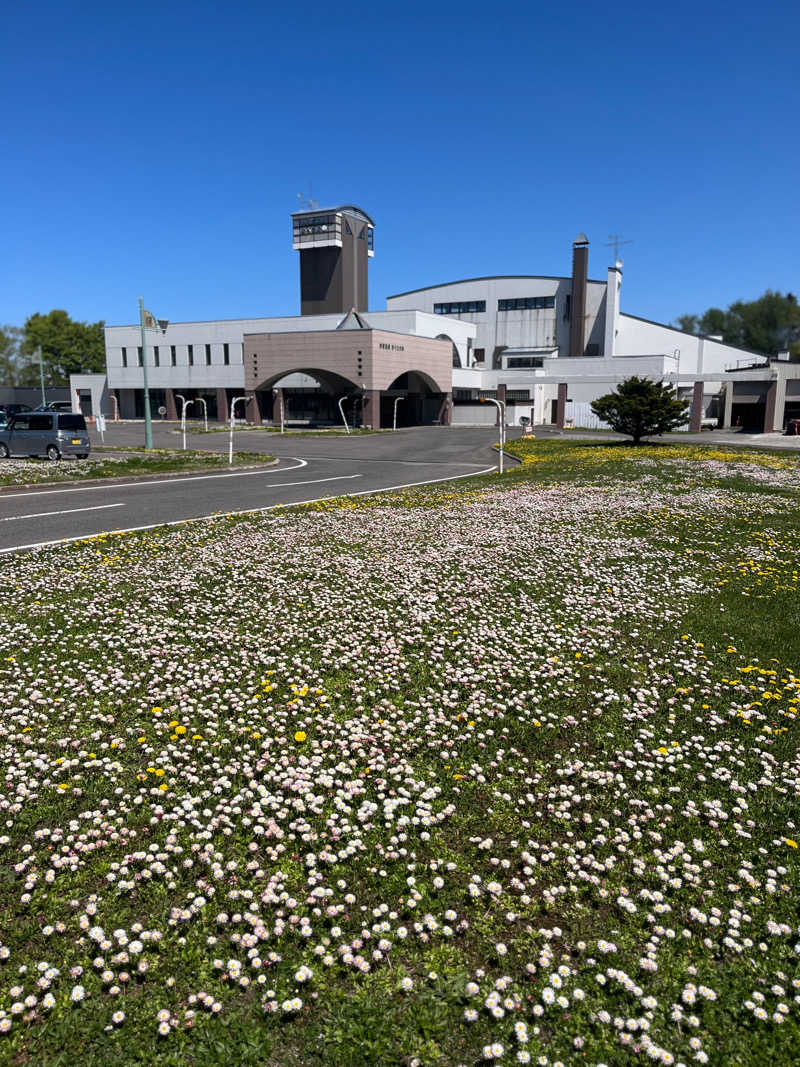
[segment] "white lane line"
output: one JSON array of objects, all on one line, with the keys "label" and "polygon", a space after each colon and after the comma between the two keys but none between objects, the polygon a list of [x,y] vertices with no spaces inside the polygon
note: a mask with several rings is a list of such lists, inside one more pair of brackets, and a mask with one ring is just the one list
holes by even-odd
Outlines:
[{"label": "white lane line", "polygon": [[[298,460],[294,466],[279,469],[269,466],[262,469],[237,472],[149,480],[143,479],[132,482],[115,483],[47,490],[33,490],[16,493],[0,493],[0,505],[4,500],[22,497],[29,498],[35,496],[94,491],[100,491],[104,489],[120,489],[168,485],[190,481],[192,482],[222,478],[231,478],[262,475],[275,475],[302,468],[308,465],[308,461],[294,457],[289,458]],[[274,483],[277,487],[283,483]]]},{"label": "white lane line", "polygon": [[0,522],[17,521],[26,519],[61,515],[108,509],[125,506],[122,502],[81,508],[67,509],[48,512],[36,513],[14,516],[0,518]]},{"label": "white lane line", "polygon": [[[229,516],[264,513],[280,508],[327,501],[337,497],[316,498],[233,512],[222,512],[203,516],[108,531],[100,531],[95,534],[59,539],[0,549],[0,555],[32,549],[82,541],[101,536],[111,536],[181,525],[189,523],[222,518]],[[496,472],[496,467],[492,466],[469,474],[463,474],[417,482],[349,493],[338,495],[346,497],[378,494],[400,489],[451,481]]]}]

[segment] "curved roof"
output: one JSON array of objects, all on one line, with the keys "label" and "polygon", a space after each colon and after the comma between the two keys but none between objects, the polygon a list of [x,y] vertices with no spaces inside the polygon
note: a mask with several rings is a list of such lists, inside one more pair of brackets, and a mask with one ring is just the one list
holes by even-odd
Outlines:
[{"label": "curved roof", "polygon": [[[387,300],[420,292],[473,282],[517,279],[522,280],[529,280],[536,279],[543,280],[570,281],[572,276],[526,275],[501,275],[497,276],[483,276],[456,280],[423,287],[387,296]],[[605,280],[595,279],[587,279],[588,282],[599,284],[606,284]]]}]

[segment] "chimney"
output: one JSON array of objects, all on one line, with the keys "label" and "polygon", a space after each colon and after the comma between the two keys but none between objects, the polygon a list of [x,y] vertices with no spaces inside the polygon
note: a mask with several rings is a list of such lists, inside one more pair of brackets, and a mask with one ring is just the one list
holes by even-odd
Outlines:
[{"label": "chimney", "polygon": [[588,239],[584,233],[580,233],[573,244],[570,339],[568,356],[583,356],[586,348],[585,337],[586,297],[588,266]]}]

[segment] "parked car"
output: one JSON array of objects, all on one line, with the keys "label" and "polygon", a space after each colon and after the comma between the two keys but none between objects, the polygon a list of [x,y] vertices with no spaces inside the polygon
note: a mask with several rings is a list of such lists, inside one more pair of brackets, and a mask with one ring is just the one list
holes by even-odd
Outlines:
[{"label": "parked car", "polygon": [[55,461],[66,455],[75,456],[80,459],[87,458],[90,452],[90,444],[84,415],[58,412],[30,412],[13,414],[5,426],[0,427],[0,458],[6,458],[12,455],[34,456],[42,454]]},{"label": "parked car", "polygon": [[38,406],[32,410],[38,411],[45,411],[72,412],[72,406],[70,401],[53,401],[38,405]]},{"label": "parked car", "polygon": [[8,403],[6,404],[0,404],[0,409],[8,416],[21,412],[30,411],[32,406],[22,403]]}]

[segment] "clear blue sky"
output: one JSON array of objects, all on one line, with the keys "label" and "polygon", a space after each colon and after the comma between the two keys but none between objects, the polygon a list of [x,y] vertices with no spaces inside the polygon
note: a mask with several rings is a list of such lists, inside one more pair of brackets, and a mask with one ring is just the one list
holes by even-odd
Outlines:
[{"label": "clear blue sky", "polygon": [[603,245],[614,232],[633,242],[624,248],[623,310],[657,320],[757,296],[766,288],[800,291],[799,5],[795,2],[554,3],[318,4],[143,2],[125,11],[105,2],[5,5],[0,93],[4,103],[1,181],[3,214],[0,322],[20,325],[30,313],[61,307],[82,321],[134,322],[139,293],[154,312],[173,321],[299,313],[298,266],[288,219],[310,181],[321,206],[355,202],[376,220],[369,306],[380,310],[388,294],[444,281],[489,274],[569,274],[573,237],[584,230],[590,239],[590,277],[603,277],[614,253]]}]

